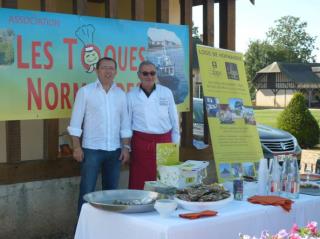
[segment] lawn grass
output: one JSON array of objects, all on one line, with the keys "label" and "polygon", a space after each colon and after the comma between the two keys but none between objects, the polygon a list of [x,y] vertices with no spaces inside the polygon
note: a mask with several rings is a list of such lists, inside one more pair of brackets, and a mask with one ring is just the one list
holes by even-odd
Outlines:
[{"label": "lawn grass", "polygon": [[[265,124],[266,125],[277,128],[277,119],[280,114],[283,110],[284,109],[255,109],[254,112],[257,123]],[[311,109],[310,111],[317,121],[320,127],[320,109]]]}]

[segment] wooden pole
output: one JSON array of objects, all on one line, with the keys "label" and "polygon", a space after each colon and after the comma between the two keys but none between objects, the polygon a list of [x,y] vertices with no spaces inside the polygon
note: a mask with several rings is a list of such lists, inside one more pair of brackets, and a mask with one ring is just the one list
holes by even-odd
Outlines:
[{"label": "wooden pole", "polygon": [[[183,112],[182,115],[182,127],[181,142],[181,146],[186,147],[193,147],[193,92],[192,88],[193,90],[192,68],[192,53],[191,55],[190,53],[189,67],[190,71],[189,72],[189,82],[190,90],[189,88],[190,100],[189,102],[190,106],[190,111],[188,112]],[[182,0],[180,1],[181,11],[181,24],[183,24],[188,25],[189,29],[189,52],[191,53],[192,51],[192,0]]]},{"label": "wooden pole", "polygon": [[[6,121],[5,125],[6,129],[6,161],[9,162],[16,162],[21,161],[21,137],[20,122],[19,120],[15,120],[13,121]],[[2,7],[7,8],[17,8],[18,4],[18,0],[2,0]]]},{"label": "wooden pole", "polygon": [[220,29],[220,39],[219,43],[221,48],[233,50],[235,50],[235,35],[236,9],[236,5],[235,0],[223,0],[225,1],[220,1],[220,9],[219,7],[220,15],[220,23],[219,21]]}]

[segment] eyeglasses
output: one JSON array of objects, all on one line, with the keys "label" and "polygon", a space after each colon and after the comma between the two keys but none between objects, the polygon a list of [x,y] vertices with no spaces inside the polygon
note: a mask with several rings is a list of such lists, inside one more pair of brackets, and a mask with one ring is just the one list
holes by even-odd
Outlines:
[{"label": "eyeglasses", "polygon": [[154,71],[149,72],[145,71],[141,72],[143,76],[149,76],[147,75],[154,76],[156,75],[156,72]]}]

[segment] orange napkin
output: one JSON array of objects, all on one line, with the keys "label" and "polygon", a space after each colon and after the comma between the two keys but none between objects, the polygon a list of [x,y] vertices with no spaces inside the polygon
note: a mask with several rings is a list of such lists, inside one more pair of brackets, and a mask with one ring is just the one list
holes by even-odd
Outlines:
[{"label": "orange napkin", "polygon": [[277,196],[253,196],[249,198],[248,197],[248,201],[255,204],[270,205],[276,206],[280,206],[285,210],[288,212],[291,210],[291,206],[293,202],[292,200],[283,197]]},{"label": "orange napkin", "polygon": [[203,211],[195,213],[190,213],[180,214],[178,215],[182,218],[191,219],[197,219],[203,217],[207,217],[216,216],[218,212],[209,210],[204,210],[206,211]]}]

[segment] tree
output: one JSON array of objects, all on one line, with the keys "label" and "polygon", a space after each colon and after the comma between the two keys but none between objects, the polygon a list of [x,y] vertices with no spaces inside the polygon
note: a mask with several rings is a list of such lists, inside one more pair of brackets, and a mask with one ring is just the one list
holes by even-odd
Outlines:
[{"label": "tree", "polygon": [[254,88],[252,84],[252,81],[256,73],[263,68],[275,61],[282,62],[294,63],[315,62],[315,56],[311,53],[316,49],[315,44],[316,38],[309,35],[306,31],[307,23],[305,22],[301,22],[298,17],[289,16],[285,16],[275,21],[275,27],[270,28],[266,35],[266,39],[251,41],[245,54],[245,65],[247,74],[247,78],[252,98],[254,97]]},{"label": "tree", "polygon": [[277,125],[279,128],[289,132],[297,138],[299,145],[303,148],[309,148],[315,145],[319,142],[319,138],[320,132],[318,123],[311,113],[307,107],[305,98],[302,93],[295,93],[289,104],[283,112],[282,111],[277,120]]},{"label": "tree", "polygon": [[267,41],[272,45],[277,48],[282,49],[287,49],[287,62],[315,62],[315,55],[312,55],[312,51],[316,49],[315,44],[316,38],[309,35],[306,31],[307,26],[307,22],[300,21],[300,17],[285,16],[275,21],[276,27],[271,27],[267,33]]},{"label": "tree", "polygon": [[276,51],[274,46],[273,46],[265,40],[264,41],[258,40],[254,41],[250,41],[248,49],[244,56],[245,60],[245,65],[247,78],[249,86],[251,97],[254,98],[254,92],[255,90],[252,84],[252,80],[257,72],[268,65],[275,61],[286,61],[287,50],[278,48]]},{"label": "tree", "polygon": [[252,80],[256,73],[267,65],[271,63],[269,58],[268,56],[270,51],[271,45],[270,45],[265,41],[255,40],[257,41],[250,41],[248,49],[244,56],[245,60],[245,64],[247,79],[249,87],[250,93],[253,97],[254,92],[254,88],[252,84]]}]

